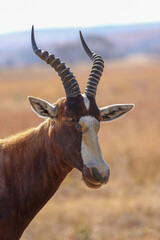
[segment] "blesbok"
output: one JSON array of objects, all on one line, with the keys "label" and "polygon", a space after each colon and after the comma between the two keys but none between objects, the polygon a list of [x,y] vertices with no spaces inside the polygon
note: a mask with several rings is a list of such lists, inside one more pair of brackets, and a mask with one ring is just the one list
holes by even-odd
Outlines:
[{"label": "blesbok", "polygon": [[43,118],[48,118],[44,122],[37,127],[20,134],[1,140],[0,141],[0,240],[18,240],[25,229],[34,217],[52,196],[56,191],[63,180],[72,169],[76,168],[82,172],[83,179],[87,186],[91,188],[99,188],[102,184],[106,184],[109,179],[110,171],[108,166],[104,160],[98,141],[97,133],[100,127],[100,122],[110,121],[121,116],[133,108],[134,104],[121,104],[104,107],[99,109],[96,104],[95,99],[97,86],[103,71],[104,63],[102,57],[90,50],[86,44],[80,31],[80,35],[81,41],[84,49],[93,62],[93,66],[87,84],[84,95],[82,95],[77,81],[75,77],[60,59],[49,53],[38,48],[35,41],[34,34],[34,29],[32,26],[32,33],[31,38],[33,51],[48,64],[50,64],[58,73],[61,78],[65,91],[66,97],[60,99],[53,105],[44,100],[33,97],[29,97],[29,101],[34,112]]}]

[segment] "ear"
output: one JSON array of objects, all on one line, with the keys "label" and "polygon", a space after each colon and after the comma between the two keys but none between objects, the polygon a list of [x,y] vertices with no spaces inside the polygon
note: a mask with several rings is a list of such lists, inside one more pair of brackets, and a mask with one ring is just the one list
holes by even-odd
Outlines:
[{"label": "ear", "polygon": [[101,117],[101,121],[111,121],[118,118],[122,116],[129,111],[133,109],[134,105],[135,104],[114,104],[116,105],[111,105],[106,107],[100,108]]},{"label": "ear", "polygon": [[37,98],[29,96],[28,99],[31,105],[33,111],[39,116],[43,118],[56,118],[58,114],[58,109],[57,105],[54,106],[47,102],[47,101]]}]

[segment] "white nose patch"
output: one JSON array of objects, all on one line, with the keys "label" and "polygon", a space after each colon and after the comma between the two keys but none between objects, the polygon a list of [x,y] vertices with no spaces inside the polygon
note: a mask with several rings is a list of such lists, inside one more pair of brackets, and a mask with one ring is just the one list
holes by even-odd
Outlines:
[{"label": "white nose patch", "polygon": [[100,125],[99,121],[94,117],[90,116],[84,116],[80,118],[79,123],[81,125],[82,129],[82,135],[81,150],[81,154],[83,161],[84,165],[90,168],[94,167],[95,168],[100,172],[102,176],[105,176],[106,174],[106,167],[108,167],[109,168],[105,161],[104,160],[99,144],[97,135]]}]

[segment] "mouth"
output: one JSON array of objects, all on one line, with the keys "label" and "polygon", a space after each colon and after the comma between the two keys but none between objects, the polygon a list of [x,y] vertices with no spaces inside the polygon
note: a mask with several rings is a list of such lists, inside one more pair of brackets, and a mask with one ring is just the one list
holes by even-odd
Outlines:
[{"label": "mouth", "polygon": [[84,181],[87,186],[88,187],[93,189],[97,189],[101,187],[103,185],[99,182],[94,182],[94,183],[85,178],[83,178]]}]

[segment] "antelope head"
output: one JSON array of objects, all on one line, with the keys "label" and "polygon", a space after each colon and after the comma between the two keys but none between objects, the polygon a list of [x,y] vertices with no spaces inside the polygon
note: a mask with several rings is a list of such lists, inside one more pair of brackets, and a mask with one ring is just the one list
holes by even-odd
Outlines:
[{"label": "antelope head", "polygon": [[83,47],[87,54],[93,62],[93,66],[90,74],[84,94],[81,94],[78,82],[73,74],[67,66],[52,54],[50,54],[46,51],[43,51],[37,47],[34,36],[34,27],[32,27],[32,32],[31,36],[33,52],[38,56],[58,72],[64,86],[66,97],[59,99],[56,103],[51,104],[44,100],[33,97],[29,97],[29,101],[33,110],[39,117],[48,118],[51,125],[50,129],[50,141],[56,155],[63,162],[73,168],[79,169],[82,173],[83,179],[87,186],[91,188],[98,188],[103,184],[108,182],[110,174],[110,168],[104,160],[98,140],[98,136],[97,136],[100,126],[100,122],[104,122],[111,121],[120,117],[132,109],[134,105],[132,104],[120,104],[108,106],[99,109],[95,100],[97,87],[104,68],[104,62],[102,57],[90,50],[83,37],[80,31],[80,36]]}]

